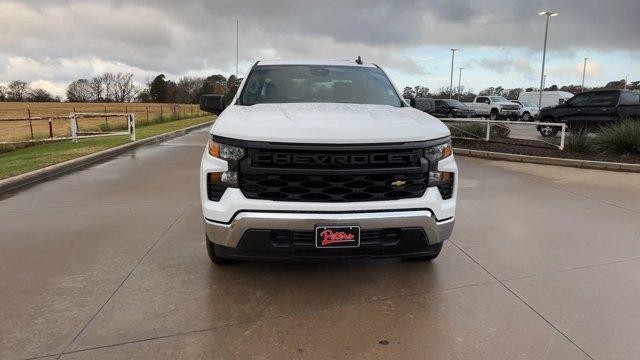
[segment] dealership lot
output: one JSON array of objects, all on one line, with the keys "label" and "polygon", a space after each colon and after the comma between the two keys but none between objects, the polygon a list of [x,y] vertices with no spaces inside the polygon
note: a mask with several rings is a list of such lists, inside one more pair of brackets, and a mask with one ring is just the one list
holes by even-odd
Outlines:
[{"label": "dealership lot", "polygon": [[284,358],[423,357],[444,358],[536,359],[633,358],[640,352],[640,302],[640,174],[608,172],[458,157],[461,173],[456,226],[440,257],[432,263],[391,260],[305,263],[247,263],[226,267],[213,267],[206,254],[197,185],[198,167],[207,131],[199,131],[164,143],[146,146],[107,161],[0,197],[0,358],[59,357],[64,359],[127,358]]}]

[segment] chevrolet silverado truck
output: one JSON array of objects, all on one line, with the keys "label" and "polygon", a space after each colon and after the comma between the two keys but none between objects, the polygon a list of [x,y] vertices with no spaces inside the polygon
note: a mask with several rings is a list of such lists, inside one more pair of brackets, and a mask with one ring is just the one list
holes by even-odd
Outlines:
[{"label": "chevrolet silverado truck", "polygon": [[478,116],[487,117],[492,120],[503,119],[512,119],[517,120],[520,115],[520,105],[514,103],[501,96],[477,96],[472,103],[464,103],[473,109]]},{"label": "chevrolet silverado truck", "polygon": [[252,66],[231,102],[226,104],[221,95],[203,95],[200,100],[200,109],[219,115],[212,128],[202,158],[200,172],[200,190],[208,253],[214,264],[223,264],[242,260],[313,259],[332,259],[370,257],[392,257],[431,260],[437,257],[445,240],[450,237],[454,224],[458,177],[448,128],[436,118],[409,106],[381,68],[374,64],[345,61],[259,61]]},{"label": "chevrolet silverado truck", "polygon": [[[580,93],[562,104],[554,107],[545,108],[540,111],[539,117],[542,122],[550,122],[565,123],[569,131],[588,131],[615,124],[626,119],[633,119],[640,120],[640,93],[627,90],[600,90]],[[538,125],[538,130],[544,137],[556,136],[560,127],[549,125]]]}]

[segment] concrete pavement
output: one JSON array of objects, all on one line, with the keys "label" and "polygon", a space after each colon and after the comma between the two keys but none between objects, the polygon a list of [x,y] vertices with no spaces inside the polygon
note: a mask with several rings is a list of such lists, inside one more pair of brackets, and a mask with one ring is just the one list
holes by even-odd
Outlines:
[{"label": "concrete pavement", "polygon": [[248,263],[227,267],[213,267],[206,254],[197,185],[198,166],[207,132],[199,131],[170,141],[142,147],[100,164],[0,197],[0,359],[46,357],[68,359],[157,358],[359,358],[588,359],[635,358],[640,351],[640,276],[640,175],[458,157],[461,179],[456,227],[439,258],[431,263],[390,260],[325,263]]}]

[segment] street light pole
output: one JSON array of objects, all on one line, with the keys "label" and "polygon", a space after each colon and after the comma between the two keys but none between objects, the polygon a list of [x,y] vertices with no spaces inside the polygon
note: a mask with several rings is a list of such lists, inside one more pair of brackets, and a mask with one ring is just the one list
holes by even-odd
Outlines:
[{"label": "street light pole", "polygon": [[463,69],[464,69],[463,67],[459,67],[459,78],[458,89],[458,93],[457,100],[461,99],[460,98],[461,88],[461,74]]},{"label": "street light pole", "polygon": [[236,20],[236,80],[238,77],[238,50],[239,46],[238,41],[238,29],[240,21],[238,20]]},{"label": "street light pole", "polygon": [[450,49],[452,53],[451,67],[450,84],[450,99],[452,98],[453,92],[453,80],[454,62],[454,58],[455,52],[459,50],[460,49],[451,48],[453,49]]},{"label": "street light pole", "polygon": [[541,108],[542,94],[544,83],[544,75],[546,55],[547,42],[548,32],[549,20],[551,16],[557,16],[558,14],[557,12],[545,11],[538,14],[547,16],[546,17],[545,33],[544,42],[543,52],[542,67],[540,84],[539,101],[539,108]]},{"label": "street light pole", "polygon": [[581,92],[584,92],[584,86],[585,78],[586,68],[587,60],[589,60],[589,58],[585,57],[584,59],[583,72],[582,77]]},{"label": "street light pole", "polygon": [[628,89],[627,88],[628,76],[629,75],[625,76],[624,86],[624,90]]}]

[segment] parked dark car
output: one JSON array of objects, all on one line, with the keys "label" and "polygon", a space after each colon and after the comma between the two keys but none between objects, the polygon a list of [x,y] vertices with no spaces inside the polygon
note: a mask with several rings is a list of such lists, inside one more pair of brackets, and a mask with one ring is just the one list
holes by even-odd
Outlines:
[{"label": "parked dark car", "polygon": [[456,118],[460,117],[464,118],[473,117],[476,115],[475,110],[471,108],[459,101],[454,99],[439,99],[435,101],[435,109],[430,113],[437,117],[452,118]]},{"label": "parked dark car", "polygon": [[[640,93],[626,90],[601,90],[581,93],[568,100],[563,104],[555,107],[541,109],[539,116],[541,122],[552,122],[565,123],[569,131],[586,130],[590,130],[613,124],[627,118],[640,118]],[[555,136],[561,128],[557,127],[538,125],[538,131],[544,136]]]}]

